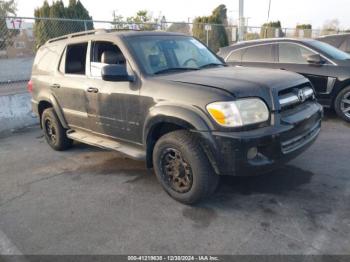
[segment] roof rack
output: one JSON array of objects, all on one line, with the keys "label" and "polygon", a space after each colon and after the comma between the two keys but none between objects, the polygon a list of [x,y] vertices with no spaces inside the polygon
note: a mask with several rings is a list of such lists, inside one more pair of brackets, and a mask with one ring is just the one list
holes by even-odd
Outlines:
[{"label": "roof rack", "polygon": [[51,43],[59,41],[64,40],[71,38],[79,37],[89,35],[99,34],[104,33],[108,33],[120,31],[139,31],[141,30],[131,29],[119,29],[115,28],[117,29],[99,29],[84,31],[79,32],[65,35],[59,37],[53,38],[48,40],[47,43]]},{"label": "roof rack", "polygon": [[77,37],[88,35],[96,34],[98,32],[105,32],[105,29],[95,29],[97,30],[93,30],[83,31],[75,33],[69,34],[54,38],[48,40],[47,43],[50,43],[67,39]]}]

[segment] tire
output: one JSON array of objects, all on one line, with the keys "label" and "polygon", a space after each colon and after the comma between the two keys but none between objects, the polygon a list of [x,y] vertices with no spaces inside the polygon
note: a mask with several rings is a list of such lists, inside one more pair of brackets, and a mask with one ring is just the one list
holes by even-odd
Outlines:
[{"label": "tire", "polygon": [[195,204],[213,194],[219,183],[219,176],[215,174],[204,152],[195,136],[188,131],[184,130],[180,130],[166,134],[158,140],[154,148],[153,155],[153,163],[156,175],[163,188],[171,197],[180,202],[186,204]]},{"label": "tire", "polygon": [[50,147],[57,151],[63,151],[68,149],[72,146],[73,142],[72,140],[67,137],[66,132],[67,130],[63,128],[53,108],[47,108],[49,109],[45,109],[43,113],[41,118],[41,122],[44,133],[45,138]]},{"label": "tire", "polygon": [[348,122],[350,122],[350,86],[349,86],[340,91],[335,100],[334,107],[336,112],[339,117]]}]

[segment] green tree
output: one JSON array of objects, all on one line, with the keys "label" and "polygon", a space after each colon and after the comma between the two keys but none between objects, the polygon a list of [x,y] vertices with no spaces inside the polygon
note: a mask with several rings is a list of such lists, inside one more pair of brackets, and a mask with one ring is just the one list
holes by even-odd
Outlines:
[{"label": "green tree", "polygon": [[311,38],[312,36],[312,25],[310,24],[298,24],[296,27],[295,36],[298,37],[302,37],[300,36],[307,38]]},{"label": "green tree", "polygon": [[123,20],[124,19],[122,15],[117,14],[116,11],[113,11],[113,18],[112,27],[115,29],[123,29],[125,28],[125,24]]},{"label": "green tree", "polygon": [[262,38],[266,38],[283,37],[284,35],[282,29],[281,22],[279,21],[274,22],[264,23],[261,28],[260,37]]},{"label": "green tree", "polygon": [[8,45],[9,46],[13,44],[13,37],[17,35],[19,32],[19,30],[12,30],[14,29],[9,30],[7,27],[5,18],[3,17],[10,16],[16,16],[17,8],[17,6],[15,0],[11,0],[7,1],[0,0],[0,50],[6,49]]},{"label": "green tree", "polygon": [[321,35],[327,35],[336,33],[340,31],[339,26],[339,20],[337,19],[333,19],[325,22],[321,31]]},{"label": "green tree", "polygon": [[[37,18],[35,22],[34,29],[34,33],[37,47],[46,42],[48,39],[61,36],[67,34],[93,29],[93,25],[92,18],[89,13],[80,1],[74,0],[70,0],[67,8],[64,4],[62,0],[54,1],[51,5],[45,0],[42,6],[34,10],[34,16]],[[68,19],[72,20],[59,20],[59,18]]]},{"label": "green tree", "polygon": [[220,47],[227,46],[228,44],[228,38],[227,33],[225,28],[227,25],[227,9],[225,5],[220,5],[212,11],[211,16],[197,17],[193,22],[193,27],[192,31],[194,36],[206,43],[207,39],[207,33],[205,29],[205,24],[212,24],[211,29],[208,33],[209,40],[208,43],[210,48],[215,51],[218,51]]},{"label": "green tree", "polygon": [[157,24],[155,20],[151,14],[146,10],[141,10],[137,12],[135,16],[129,17],[126,20],[126,22],[130,25],[136,25],[136,27],[140,30],[150,31],[153,30],[157,29]]}]

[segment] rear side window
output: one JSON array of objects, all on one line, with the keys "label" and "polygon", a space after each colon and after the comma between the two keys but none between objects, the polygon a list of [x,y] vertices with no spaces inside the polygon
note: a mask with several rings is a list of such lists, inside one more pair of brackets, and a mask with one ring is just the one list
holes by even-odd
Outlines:
[{"label": "rear side window", "polygon": [[262,45],[250,47],[245,49],[244,53],[242,55],[242,61],[245,62],[274,62],[273,51],[273,46],[272,44],[268,44],[266,45]]},{"label": "rear side window", "polygon": [[78,44],[68,45],[65,52],[65,59],[62,59],[62,62],[65,62],[65,73],[68,74],[85,75],[86,65],[86,57],[88,44],[86,43],[80,43]]},{"label": "rear side window", "polygon": [[51,73],[55,72],[58,66],[58,62],[62,47],[60,46],[44,46],[38,50],[34,63],[36,70],[40,71],[42,73]]},{"label": "rear side window", "polygon": [[242,50],[236,50],[238,51],[233,51],[229,56],[227,60],[227,62],[241,62],[242,60]]},{"label": "rear side window", "polygon": [[304,47],[291,43],[280,43],[279,46],[279,62],[282,63],[306,64],[308,64],[307,59],[308,56],[312,55],[316,54],[315,53]]}]

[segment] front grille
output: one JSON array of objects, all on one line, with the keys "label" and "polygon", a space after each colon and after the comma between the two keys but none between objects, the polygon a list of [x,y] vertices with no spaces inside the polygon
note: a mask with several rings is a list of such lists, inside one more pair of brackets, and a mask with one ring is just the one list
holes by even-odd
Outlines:
[{"label": "front grille", "polygon": [[293,108],[310,100],[314,100],[315,98],[314,92],[312,87],[307,84],[303,84],[305,85],[302,85],[286,89],[279,92],[278,97],[281,110],[284,111]]},{"label": "front grille", "polygon": [[302,147],[307,144],[311,141],[319,134],[321,126],[321,122],[319,122],[309,130],[303,134],[288,140],[281,143],[283,153],[286,154],[290,153]]}]

